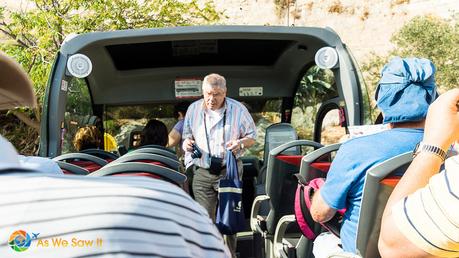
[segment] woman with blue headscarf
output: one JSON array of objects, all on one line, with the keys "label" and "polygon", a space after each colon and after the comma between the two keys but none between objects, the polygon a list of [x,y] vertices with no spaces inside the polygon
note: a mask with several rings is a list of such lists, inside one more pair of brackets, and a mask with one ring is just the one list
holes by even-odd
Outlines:
[{"label": "woman with blue headscarf", "polygon": [[[365,176],[368,169],[375,165],[395,156],[412,150],[422,140],[424,124],[428,108],[436,97],[436,89],[434,76],[435,68],[430,60],[417,58],[406,58],[394,57],[383,69],[376,93],[377,104],[384,117],[383,123],[388,124],[391,129],[374,134],[352,139],[344,143],[340,148],[330,168],[324,186],[313,196],[311,212],[314,221],[323,223],[331,219],[335,214],[337,210],[346,208],[340,233],[340,241],[345,252],[356,253],[356,234],[361,204]],[[317,238],[314,247],[314,254],[316,258],[327,257],[330,251],[336,251],[339,247],[330,246],[330,235],[324,235]],[[321,239],[327,239],[325,244]]]}]

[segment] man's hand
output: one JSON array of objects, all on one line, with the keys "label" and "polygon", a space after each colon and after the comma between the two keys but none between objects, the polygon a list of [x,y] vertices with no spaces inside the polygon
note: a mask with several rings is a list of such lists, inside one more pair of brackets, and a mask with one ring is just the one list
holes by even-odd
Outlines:
[{"label": "man's hand", "polygon": [[195,142],[195,141],[189,138],[185,139],[183,143],[182,148],[185,152],[192,152],[193,149],[192,144],[196,143]]},{"label": "man's hand", "polygon": [[426,120],[424,137],[423,142],[439,147],[446,151],[453,142],[459,138],[459,115],[457,105],[459,98],[459,89],[454,89],[443,93],[445,94],[440,95],[438,99],[430,105]]},{"label": "man's hand", "polygon": [[241,145],[239,140],[232,140],[228,142],[227,141],[226,148],[231,151],[236,155],[236,153],[238,153],[241,149]]}]

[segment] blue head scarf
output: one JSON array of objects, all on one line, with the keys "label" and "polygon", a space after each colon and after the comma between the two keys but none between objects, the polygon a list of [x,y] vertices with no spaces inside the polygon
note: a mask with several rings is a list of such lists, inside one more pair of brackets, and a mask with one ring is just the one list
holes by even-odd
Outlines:
[{"label": "blue head scarf", "polygon": [[434,76],[435,72],[435,67],[430,60],[417,58],[404,58],[396,57],[383,67],[381,74],[381,79],[378,85],[376,92],[377,105],[384,115],[384,119],[383,123],[394,123],[401,122],[420,121],[426,117],[429,105],[436,99],[436,88]]}]

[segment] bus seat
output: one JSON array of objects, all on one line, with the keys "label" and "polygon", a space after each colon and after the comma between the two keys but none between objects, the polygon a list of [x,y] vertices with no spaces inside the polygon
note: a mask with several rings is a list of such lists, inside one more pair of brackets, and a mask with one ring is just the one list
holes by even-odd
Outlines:
[{"label": "bus seat", "polygon": [[[255,197],[266,194],[265,188],[266,182],[266,173],[268,156],[270,151],[275,148],[285,143],[298,139],[296,131],[291,124],[287,123],[277,123],[271,125],[266,128],[265,135],[264,150],[263,165],[259,171],[258,175],[255,182]],[[261,202],[258,209],[258,214],[264,216],[268,215],[269,209],[269,204],[267,200]],[[286,155],[300,155],[302,150],[298,147],[294,147],[286,150],[283,154]]]},{"label": "bus seat", "polygon": [[119,163],[107,166],[100,169],[88,175],[89,176],[106,176],[117,175],[121,174],[134,176],[139,175],[151,174],[153,178],[160,178],[164,180],[174,184],[180,187],[182,186],[186,179],[185,175],[174,170],[166,167],[160,166],[153,164],[137,162],[127,162],[125,163]]},{"label": "bus seat", "polygon": [[158,154],[144,153],[133,153],[129,155],[127,155],[121,156],[121,157],[106,166],[111,166],[116,164],[128,162],[136,162],[151,163],[165,166],[176,171],[179,171],[180,163],[179,161]]},{"label": "bus seat", "polygon": [[377,245],[380,231],[381,221],[384,209],[388,199],[393,190],[396,183],[400,179],[400,175],[405,172],[412,160],[412,152],[408,152],[387,160],[370,168],[368,172],[365,180],[357,232],[356,245],[358,253],[360,253],[362,257],[380,257]]},{"label": "bus seat", "polygon": [[[295,155],[291,158],[287,158],[286,152],[290,150],[296,150],[303,146],[310,146],[316,149],[324,146],[313,141],[303,140],[296,140],[281,145],[270,151],[267,162],[266,177],[266,185],[265,187],[267,199],[269,199],[270,209],[266,218],[260,217],[256,207],[257,203],[254,202],[251,215],[251,227],[254,232],[265,236],[265,241],[266,245],[271,245],[273,236],[279,219],[284,215],[293,214],[294,200],[297,182],[293,175],[299,172],[300,167],[298,165],[301,159],[301,155]],[[265,246],[265,251],[270,252],[272,246]]]},{"label": "bus seat", "polygon": [[[309,254],[312,254],[313,241],[301,235],[296,238],[286,233],[287,227],[290,224],[296,224],[295,214],[292,211],[291,215],[284,216],[280,219],[275,232],[273,248],[274,257],[308,257]],[[320,177],[325,177],[331,164],[332,158],[332,153],[337,151],[342,143],[338,143],[325,146],[314,151],[301,158],[300,174],[308,181]],[[316,235],[320,233],[322,229],[320,224],[314,222],[310,217],[309,225]]]},{"label": "bus seat", "polygon": [[60,161],[67,162],[72,164],[83,168],[89,171],[90,173],[95,171],[109,163],[105,160],[100,158],[89,154],[83,153],[67,153],[53,158],[54,161]]},{"label": "bus seat", "polygon": [[338,151],[342,143],[337,143],[325,146],[308,154],[303,157],[300,170],[300,174],[308,181],[312,180],[312,179],[320,177],[325,178],[328,171],[330,167],[332,159],[332,153]]},{"label": "bus seat", "polygon": [[258,176],[260,168],[259,165],[260,162],[258,158],[254,156],[249,156],[247,157],[242,157],[240,158],[242,162],[243,166],[243,174],[242,178],[243,184],[242,198],[242,202],[245,218],[250,218],[250,212],[253,201],[255,197],[255,178]]},{"label": "bus seat", "polygon": [[62,161],[56,161],[57,164],[61,169],[64,174],[79,175],[85,175],[89,174],[89,171],[86,169],[73,164]]},{"label": "bus seat", "polygon": [[[291,124],[287,123],[278,123],[270,125],[266,129],[265,134],[264,153],[263,162],[266,163],[268,159],[269,152],[275,148],[285,143],[298,139],[297,133]],[[300,155],[301,151],[299,147],[294,147],[284,151],[284,155]]]},{"label": "bus seat", "polygon": [[96,156],[105,160],[109,163],[114,160],[116,160],[119,156],[116,154],[100,149],[91,148],[89,149],[81,150],[80,153],[84,153]]},{"label": "bus seat", "polygon": [[148,177],[156,179],[158,179],[162,180],[162,177],[158,175],[150,173],[142,172],[138,172],[136,173],[129,173],[115,174],[112,176],[139,176]]},{"label": "bus seat", "polygon": [[175,160],[178,161],[177,155],[173,152],[170,150],[166,150],[166,148],[161,146],[162,148],[155,147],[151,147],[151,144],[150,147],[141,147],[132,151],[131,151],[124,155],[122,156],[131,155],[137,153],[148,153],[161,155]]},{"label": "bus seat", "polygon": [[176,155],[176,152],[173,150],[164,146],[153,144],[149,144],[147,145],[143,145],[137,148],[140,148],[138,149],[145,148],[155,148],[164,150],[169,152],[175,155]]}]

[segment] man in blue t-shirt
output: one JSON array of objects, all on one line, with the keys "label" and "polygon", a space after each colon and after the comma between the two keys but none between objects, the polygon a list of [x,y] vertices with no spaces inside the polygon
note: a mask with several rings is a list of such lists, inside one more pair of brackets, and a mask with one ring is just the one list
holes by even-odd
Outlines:
[{"label": "man in blue t-shirt", "polygon": [[[389,124],[390,130],[383,131],[378,133],[349,140],[341,146],[332,164],[325,183],[318,193],[314,194],[311,209],[312,218],[317,222],[325,222],[331,219],[339,209],[346,208],[340,233],[341,242],[344,251],[356,253],[356,235],[365,176],[368,169],[377,164],[397,155],[413,150],[417,143],[422,140],[425,119],[429,105],[436,97],[436,89],[434,77],[435,68],[431,61],[426,59],[410,58],[404,59],[397,57],[389,62],[383,69],[376,93],[377,104],[384,117],[384,122]],[[326,257],[327,253],[317,249],[324,244],[320,243],[314,246],[314,253],[316,257]],[[327,246],[326,251],[336,250]],[[327,243],[330,243],[329,236],[327,236]],[[320,241],[319,237],[316,241]]]}]

